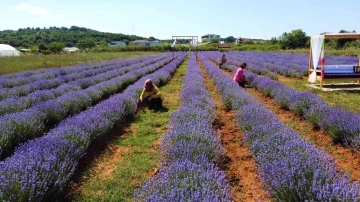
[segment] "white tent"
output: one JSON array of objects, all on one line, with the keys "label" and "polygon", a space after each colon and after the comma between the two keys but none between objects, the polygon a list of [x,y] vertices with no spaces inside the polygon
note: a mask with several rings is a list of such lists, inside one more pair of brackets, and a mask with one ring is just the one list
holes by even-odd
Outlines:
[{"label": "white tent", "polygon": [[0,44],[0,57],[9,56],[19,56],[20,54],[20,52],[13,47],[9,45],[5,44]]}]

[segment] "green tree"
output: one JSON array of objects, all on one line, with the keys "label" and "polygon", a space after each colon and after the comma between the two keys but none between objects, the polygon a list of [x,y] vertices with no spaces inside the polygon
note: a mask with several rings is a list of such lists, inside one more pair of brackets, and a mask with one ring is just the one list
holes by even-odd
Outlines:
[{"label": "green tree", "polygon": [[90,49],[96,46],[95,41],[91,38],[83,38],[85,39],[80,39],[78,42],[78,48],[83,50],[88,49]]},{"label": "green tree", "polygon": [[48,47],[50,51],[52,51],[54,53],[58,53],[62,52],[65,47],[65,44],[60,42],[54,42],[50,43],[49,47]]},{"label": "green tree", "polygon": [[41,43],[38,48],[39,52],[41,52],[45,50],[48,50],[48,48],[45,44]]},{"label": "green tree", "polygon": [[225,40],[226,42],[231,43],[235,42],[237,40],[232,36],[228,36],[230,37],[226,37]]},{"label": "green tree", "polygon": [[33,45],[29,46],[29,48],[32,53],[36,53],[39,49],[40,48],[36,45]]},{"label": "green tree", "polygon": [[151,36],[150,38],[149,36],[149,41],[157,41],[157,39],[155,37]]},{"label": "green tree", "polygon": [[297,30],[293,30],[289,33],[285,32],[279,37],[279,40],[281,44],[283,49],[291,49],[302,48],[306,47],[306,44],[309,39],[309,38],[304,31],[301,30],[303,29],[295,29]]},{"label": "green tree", "polygon": [[[349,44],[353,41],[355,41],[355,39],[338,39],[337,38],[336,43],[337,48],[344,48],[345,44]],[[345,30],[342,29],[338,32],[341,33],[356,33],[356,32],[354,29],[352,32]]]},{"label": "green tree", "polygon": [[98,43],[100,47],[107,47],[108,45],[108,43],[104,40],[102,40]]}]

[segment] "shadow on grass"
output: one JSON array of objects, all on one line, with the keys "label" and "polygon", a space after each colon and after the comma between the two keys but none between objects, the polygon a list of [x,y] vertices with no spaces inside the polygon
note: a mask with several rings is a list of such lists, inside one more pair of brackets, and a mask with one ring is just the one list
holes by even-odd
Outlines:
[{"label": "shadow on grass", "polygon": [[154,112],[158,112],[162,113],[170,111],[169,110],[169,109],[165,107],[162,107],[162,108],[154,110]]}]

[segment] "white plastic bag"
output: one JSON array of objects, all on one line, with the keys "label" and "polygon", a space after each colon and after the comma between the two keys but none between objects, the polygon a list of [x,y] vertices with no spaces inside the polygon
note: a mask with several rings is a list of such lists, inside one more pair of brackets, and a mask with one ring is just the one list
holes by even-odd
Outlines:
[{"label": "white plastic bag", "polygon": [[309,77],[308,81],[311,83],[316,83],[316,71],[313,71]]}]

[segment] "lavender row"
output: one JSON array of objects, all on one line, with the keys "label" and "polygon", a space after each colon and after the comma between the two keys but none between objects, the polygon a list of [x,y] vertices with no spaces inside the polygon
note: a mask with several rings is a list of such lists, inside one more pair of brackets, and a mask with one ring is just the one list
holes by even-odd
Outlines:
[{"label": "lavender row", "polygon": [[[40,80],[49,79],[53,79],[59,77],[67,76],[74,73],[79,73],[88,70],[95,70],[104,68],[104,67],[116,65],[119,66],[127,66],[136,63],[144,61],[154,56],[142,56],[137,58],[130,58],[118,60],[113,60],[101,62],[97,62],[85,63],[80,64],[71,66],[56,68],[49,68],[37,70],[33,70],[25,71],[18,73],[2,75],[0,77],[0,88],[12,88],[18,86],[28,84]],[[169,54],[161,54],[161,55],[165,57],[169,56]],[[161,56],[159,54],[154,57]]]},{"label": "lavender row", "polygon": [[70,115],[75,114],[86,109],[104,98],[117,92],[123,88],[124,86],[134,82],[141,77],[158,69],[171,61],[171,58],[167,58],[142,68],[131,71],[125,74],[100,83],[86,89],[66,93],[55,99],[40,103],[22,112],[16,113],[8,114],[0,118],[0,131],[3,131],[0,135],[0,158],[7,157],[13,150],[15,146],[24,141],[41,135],[46,127],[46,125],[53,125],[58,123]]},{"label": "lavender row", "polygon": [[[327,134],[332,138],[335,143],[340,143],[345,146],[352,146],[355,150],[360,150],[360,114],[349,111],[344,109],[339,106],[333,107],[328,104],[320,97],[316,94],[311,92],[301,92],[288,87],[281,83],[267,77],[261,77],[246,70],[247,78],[247,82],[260,91],[266,96],[273,98],[276,103],[281,107],[292,111],[297,115],[309,121],[315,129],[320,128],[324,129]],[[237,67],[230,65],[225,65],[235,74]]]},{"label": "lavender row", "polygon": [[277,119],[276,115],[270,110],[256,101],[256,99],[247,93],[234,82],[221,70],[213,66],[209,60],[204,56],[199,56],[208,72],[209,72],[221,94],[224,103],[228,103],[228,107],[235,110],[238,124],[245,132],[245,141],[249,146],[260,170],[260,176],[264,185],[272,195],[275,201],[359,201],[359,185],[356,183],[351,183],[348,175],[338,172],[334,160],[324,152],[316,149],[311,143],[301,138],[301,136]]},{"label": "lavender row", "polygon": [[[308,68],[309,56],[306,54],[294,54],[272,53],[248,52],[233,52],[229,55],[241,61],[246,61],[253,66],[258,66],[259,68],[268,69],[279,74],[284,75],[288,77],[292,77],[301,78],[308,75]],[[352,57],[340,56],[325,56],[326,63],[331,64],[357,64],[357,58]]]},{"label": "lavender row", "polygon": [[140,188],[136,190],[134,196],[136,201],[231,201],[230,190],[228,183],[223,172],[218,169],[214,163],[218,162],[223,155],[223,151],[220,141],[216,136],[215,131],[211,128],[215,118],[214,109],[215,105],[206,89],[204,79],[193,55],[188,61],[188,69],[183,82],[183,87],[180,95],[182,104],[180,108],[170,116],[170,130],[165,135],[161,143],[161,150],[163,154],[163,166],[159,173],[148,181],[142,184]]},{"label": "lavender row", "polygon": [[[28,142],[20,146],[11,157],[0,163],[0,200],[9,201],[42,201],[55,200],[62,192],[73,173],[80,159],[85,153],[90,144],[96,139],[106,134],[113,126],[117,122],[122,120],[128,115],[135,113],[137,106],[136,100],[132,98],[136,93],[138,97],[142,88],[143,78],[124,91],[124,93],[115,95],[95,106],[94,107],[64,121],[57,127],[51,130],[48,135]],[[161,69],[146,77],[152,77],[156,84],[160,84],[160,80],[169,80],[163,75],[170,77],[170,73],[174,72],[176,67],[184,60],[185,54],[174,60]]]},{"label": "lavender row", "polygon": [[[88,86],[87,82],[92,81],[104,74],[109,75],[109,72],[118,70],[120,68],[125,67],[124,64],[128,64],[130,62],[129,61],[121,62],[112,64],[101,68],[88,70],[77,72],[71,74],[59,76],[55,78],[45,79],[41,79],[34,82],[12,88],[0,88],[0,100],[3,100],[7,98],[11,98],[16,99],[22,96],[25,96],[31,93],[36,92],[39,90],[43,90],[55,88],[69,82],[70,85],[81,85],[81,88]],[[131,65],[135,65],[138,63],[148,61],[144,58],[140,58],[133,61]],[[157,58],[159,60],[167,57],[164,55],[159,56],[154,56],[148,58],[151,60]],[[94,79],[89,78],[94,76]]]},{"label": "lavender row", "polygon": [[[20,112],[36,104],[49,100],[54,99],[68,92],[81,90],[97,84],[101,82],[106,81],[111,79],[122,75],[132,70],[138,69],[156,62],[165,58],[162,56],[151,58],[140,63],[136,63],[131,65],[122,67],[114,66],[109,66],[105,68],[99,69],[95,71],[91,70],[94,73],[99,73],[89,77],[81,77],[86,72],[74,73],[79,75],[77,76],[73,76],[72,79],[78,77],[77,79],[72,81],[68,83],[64,83],[57,87],[57,88],[41,90],[37,90],[31,93],[26,96],[20,97],[10,97],[4,100],[0,101],[0,116],[9,113],[16,112]],[[103,70],[107,69],[102,74],[97,71],[105,69]],[[44,87],[46,88],[50,86]],[[61,81],[58,82],[61,83]]]},{"label": "lavender row", "polygon": [[333,138],[334,142],[339,142],[346,146],[351,145],[356,149],[360,149],[360,114],[354,113],[344,109],[339,106],[335,107],[332,107],[316,94],[311,92],[301,92],[286,86],[279,82],[270,79],[266,77],[257,77],[251,84],[265,95],[273,98],[276,103],[283,108],[291,110],[297,115],[303,117],[311,123],[314,128],[323,128],[330,137]]},{"label": "lavender row", "polygon": [[[265,75],[269,77],[274,80],[278,80],[278,78],[277,74],[269,70],[259,66],[255,64],[250,62],[247,63],[248,66],[247,67],[248,69],[261,75]],[[242,62],[240,62],[236,57],[235,59],[231,57],[229,58],[227,58],[227,62],[222,66],[222,69],[226,69],[228,67],[235,65],[239,66]],[[218,63],[217,61],[218,53],[212,52],[205,52],[207,53],[202,53],[211,60],[216,63]],[[232,68],[228,69],[231,70],[231,69]]]}]

